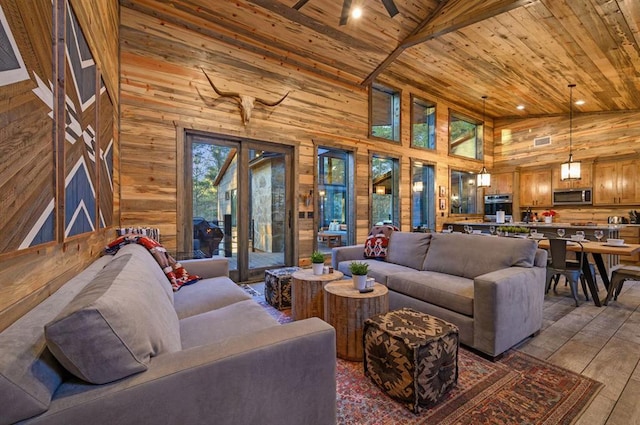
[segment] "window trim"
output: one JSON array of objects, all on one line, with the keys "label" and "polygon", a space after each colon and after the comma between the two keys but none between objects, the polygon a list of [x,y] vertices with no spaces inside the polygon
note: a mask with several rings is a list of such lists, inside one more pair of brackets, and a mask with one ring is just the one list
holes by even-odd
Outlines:
[{"label": "window trim", "polygon": [[475,212],[465,213],[455,213],[451,212],[453,204],[452,201],[453,191],[453,187],[451,177],[453,171],[467,173],[473,177],[474,184],[475,186],[475,177],[477,174],[476,172],[465,169],[448,166],[448,184],[449,188],[448,201],[448,215],[454,217],[472,217],[478,215],[481,209],[479,203],[480,197],[478,193],[478,188],[476,185],[475,190],[476,195],[475,200]]},{"label": "window trim", "polygon": [[380,152],[369,151],[368,178],[368,199],[369,215],[368,219],[370,224],[370,228],[375,224],[373,220],[373,193],[374,189],[373,184],[373,176],[372,172],[373,160],[374,157],[385,159],[395,160],[394,169],[394,173],[397,173],[396,177],[393,181],[393,185],[394,190],[397,190],[396,199],[393,206],[393,216],[397,216],[398,223],[393,222],[400,228],[402,227],[401,205],[402,201],[402,187],[401,183],[402,179],[402,157]]},{"label": "window trim", "polygon": [[[373,82],[369,85],[368,102],[368,127],[367,129],[368,137],[375,140],[383,141],[395,144],[401,144],[402,140],[402,115],[403,117],[402,109],[402,90],[396,87],[378,82]],[[372,129],[373,123],[373,96],[374,90],[378,90],[385,91],[381,89],[383,88],[390,91],[394,94],[397,94],[398,106],[398,124],[397,139],[389,139],[373,135]]]},{"label": "window trim", "polygon": [[[430,152],[434,152],[437,151],[438,143],[438,136],[437,138],[438,131],[437,129],[438,127],[437,102],[433,102],[426,99],[425,98],[412,93],[410,96],[410,147]],[[420,101],[424,103],[428,104],[434,108],[434,148],[430,148],[416,145],[414,143],[414,131],[413,127],[414,123],[413,121],[414,111],[414,104],[416,100]]]},{"label": "window trim", "polygon": [[[422,166],[428,166],[433,167],[433,201],[434,205],[432,206],[434,215],[434,226],[437,227],[438,213],[438,208],[440,196],[437,190],[438,174],[438,169],[437,162],[424,160],[418,158],[410,157],[409,172],[410,177],[409,180],[409,192],[411,197],[410,202],[410,227],[412,232],[413,230],[414,215],[413,202],[413,180],[414,168],[418,163]],[[436,228],[432,230],[437,230]]]},{"label": "window trim", "polygon": [[[483,126],[485,125],[481,119],[473,118],[471,115],[456,111],[456,110],[449,108],[448,119],[448,135],[447,140],[448,156],[468,160],[482,162],[484,155],[484,130]],[[452,122],[451,119],[453,116],[470,123],[475,123],[476,127],[476,152],[480,154],[475,157],[470,157],[462,155],[459,155],[452,153],[451,144],[451,126]]]}]

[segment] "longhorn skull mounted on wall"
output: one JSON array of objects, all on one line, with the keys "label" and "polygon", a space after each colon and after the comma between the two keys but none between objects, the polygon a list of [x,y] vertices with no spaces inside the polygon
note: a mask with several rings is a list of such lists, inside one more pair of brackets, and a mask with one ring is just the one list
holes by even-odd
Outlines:
[{"label": "longhorn skull mounted on wall", "polygon": [[274,102],[269,102],[265,100],[251,96],[245,95],[235,92],[223,92],[218,90],[206,72],[201,68],[213,90],[221,97],[231,97],[237,101],[241,109],[244,126],[248,124],[250,120],[252,112],[256,102],[268,106],[273,107],[278,105],[283,102],[290,92],[288,92],[280,99]]}]

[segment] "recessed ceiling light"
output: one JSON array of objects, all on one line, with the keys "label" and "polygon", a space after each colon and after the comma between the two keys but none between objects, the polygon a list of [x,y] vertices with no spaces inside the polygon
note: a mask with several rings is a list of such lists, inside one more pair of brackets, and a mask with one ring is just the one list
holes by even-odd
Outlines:
[{"label": "recessed ceiling light", "polygon": [[585,104],[585,101],[583,100],[578,100],[574,103],[579,106]]},{"label": "recessed ceiling light", "polygon": [[524,110],[525,108],[525,106],[523,105],[518,105],[517,108],[519,110]]},{"label": "recessed ceiling light", "polygon": [[354,19],[357,19],[361,17],[362,15],[362,11],[361,7],[354,7],[351,14]]}]

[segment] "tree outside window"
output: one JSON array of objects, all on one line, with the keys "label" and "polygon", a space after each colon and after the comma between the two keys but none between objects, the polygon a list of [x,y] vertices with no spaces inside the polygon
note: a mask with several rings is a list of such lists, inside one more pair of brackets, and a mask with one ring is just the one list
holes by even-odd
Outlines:
[{"label": "tree outside window", "polygon": [[428,149],[436,149],[435,127],[436,121],[436,105],[416,97],[412,96],[411,111],[411,146]]},{"label": "tree outside window", "polygon": [[482,159],[483,155],[483,147],[482,136],[483,132],[482,123],[452,111],[449,116],[449,154],[475,159]]},{"label": "tree outside window", "polygon": [[394,89],[379,84],[375,84],[371,86],[370,95],[370,136],[395,141],[400,141],[400,92]]}]

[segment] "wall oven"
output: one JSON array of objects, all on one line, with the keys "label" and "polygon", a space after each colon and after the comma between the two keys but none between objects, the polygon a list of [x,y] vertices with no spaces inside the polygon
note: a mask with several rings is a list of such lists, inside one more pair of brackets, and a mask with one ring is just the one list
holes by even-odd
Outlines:
[{"label": "wall oven", "polygon": [[511,221],[513,212],[512,205],[512,195],[508,194],[496,194],[492,195],[484,195],[484,216],[486,220],[492,221],[496,221],[496,215],[497,211],[504,211],[505,215],[505,218],[507,222]]}]

